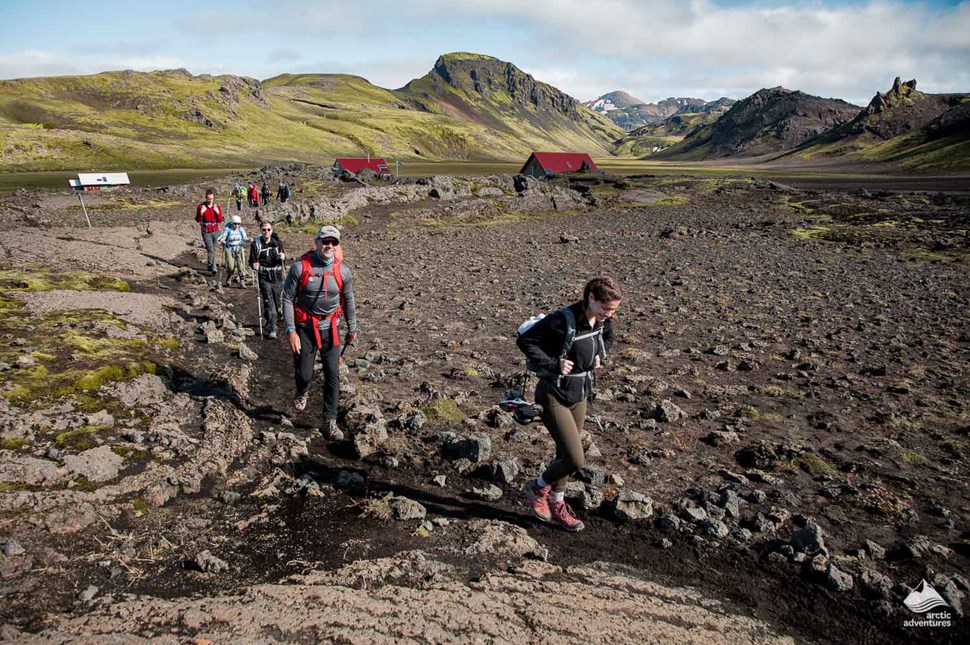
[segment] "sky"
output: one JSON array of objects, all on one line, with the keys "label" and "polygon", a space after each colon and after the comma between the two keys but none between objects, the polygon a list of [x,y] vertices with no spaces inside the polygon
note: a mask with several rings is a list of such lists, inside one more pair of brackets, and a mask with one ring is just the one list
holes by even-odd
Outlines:
[{"label": "sky", "polygon": [[0,0],[0,78],[85,74],[118,69],[148,70],[185,68],[194,74],[235,74],[265,79],[281,73],[351,73],[391,90],[427,73],[440,54],[457,51],[486,54],[505,61],[583,101],[622,89],[649,103],[669,97],[743,98],[764,87],[781,86],[864,106],[876,92],[887,92],[896,76],[916,80],[922,92],[970,92],[970,0],[809,0],[801,3],[770,0],[179,0],[166,1]]}]

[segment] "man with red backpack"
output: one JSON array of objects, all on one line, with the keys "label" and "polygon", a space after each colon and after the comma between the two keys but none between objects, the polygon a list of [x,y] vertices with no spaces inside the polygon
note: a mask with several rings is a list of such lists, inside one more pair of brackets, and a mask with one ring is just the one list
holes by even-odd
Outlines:
[{"label": "man with red backpack", "polygon": [[212,276],[216,274],[216,261],[215,246],[220,233],[220,224],[224,222],[221,206],[214,202],[214,191],[211,187],[205,191],[205,201],[199,204],[197,208],[196,220],[200,225],[203,242],[207,251],[207,267]]},{"label": "man with red backpack", "polygon": [[337,427],[337,406],[340,386],[338,369],[340,353],[339,320],[345,314],[348,330],[343,342],[351,345],[358,336],[355,301],[350,270],[342,261],[342,254],[338,253],[341,233],[334,225],[320,227],[315,239],[315,250],[308,252],[292,263],[283,287],[283,312],[285,328],[294,357],[296,392],[294,407],[301,411],[306,408],[316,355],[319,348],[323,359],[324,391],[323,425],[321,431],[325,438],[335,441],[343,440],[343,432]]}]

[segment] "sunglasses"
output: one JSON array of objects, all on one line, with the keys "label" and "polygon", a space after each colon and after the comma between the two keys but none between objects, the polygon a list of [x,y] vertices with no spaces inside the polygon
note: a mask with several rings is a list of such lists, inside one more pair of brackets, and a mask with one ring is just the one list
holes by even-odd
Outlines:
[{"label": "sunglasses", "polygon": [[322,239],[320,240],[321,244],[325,246],[327,245],[336,246],[334,247],[339,246],[340,243],[339,240],[335,240],[331,238],[326,238],[328,239]]},{"label": "sunglasses", "polygon": [[267,232],[272,231],[272,228],[270,227],[260,229],[264,232]]}]

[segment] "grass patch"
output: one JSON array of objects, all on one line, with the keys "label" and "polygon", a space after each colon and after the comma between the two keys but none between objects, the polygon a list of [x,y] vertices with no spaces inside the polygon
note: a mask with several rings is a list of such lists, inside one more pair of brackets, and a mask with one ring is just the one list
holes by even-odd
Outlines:
[{"label": "grass patch", "polygon": [[438,398],[427,405],[422,407],[421,409],[429,420],[439,420],[451,422],[460,422],[465,419],[465,415],[453,400],[444,398]]},{"label": "grass patch", "polygon": [[836,469],[814,453],[806,452],[797,456],[787,463],[777,465],[777,469],[790,472],[796,472],[800,470],[813,476],[826,475],[835,475]]},{"label": "grass patch", "polygon": [[686,196],[675,195],[666,197],[658,201],[641,204],[642,205],[653,207],[667,207],[684,205],[690,202]]},{"label": "grass patch", "polygon": [[790,231],[790,234],[798,239],[815,241],[828,239],[826,238],[831,232],[831,227],[819,225],[812,226],[801,228],[795,228]]},{"label": "grass patch", "polygon": [[755,420],[762,418],[762,413],[755,406],[743,406],[734,412],[734,418],[743,418]]},{"label": "grass patch", "polygon": [[925,458],[920,453],[901,447],[898,450],[899,457],[904,462],[912,464],[921,463],[925,462]]},{"label": "grass patch", "polygon": [[109,276],[82,271],[66,272],[55,272],[46,267],[31,265],[29,271],[15,270],[8,270],[0,271],[0,289],[10,292],[38,292],[54,290],[93,291],[112,291],[129,292],[130,288],[127,282]]},{"label": "grass patch", "polygon": [[25,482],[17,481],[0,482],[0,494],[35,490],[35,488]]},{"label": "grass patch", "polygon": [[110,430],[112,426],[102,425],[87,425],[81,427],[76,430],[68,431],[58,434],[55,439],[55,447],[59,449],[72,449],[80,451],[95,447],[98,445],[94,438],[97,434],[106,430]]},{"label": "grass patch", "polygon": [[128,461],[134,462],[147,461],[152,460],[152,453],[148,450],[125,444],[115,444],[111,446],[112,452]]},{"label": "grass patch", "polygon": [[19,450],[25,447],[32,445],[32,442],[26,438],[4,438],[0,440],[0,449],[9,450]]}]

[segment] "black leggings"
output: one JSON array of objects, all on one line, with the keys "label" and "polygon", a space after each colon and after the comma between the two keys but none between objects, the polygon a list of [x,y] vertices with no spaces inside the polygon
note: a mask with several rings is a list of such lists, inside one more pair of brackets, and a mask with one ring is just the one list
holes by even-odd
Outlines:
[{"label": "black leggings", "polygon": [[[320,331],[321,340],[323,344],[321,351],[324,379],[324,398],[323,417],[324,421],[337,419],[337,406],[339,394],[339,358],[340,346],[333,343],[332,331],[328,328]],[[301,345],[301,350],[299,354],[294,356],[296,391],[298,395],[308,390],[313,378],[315,358],[317,351],[316,340],[311,326],[297,325],[297,331]]]},{"label": "black leggings", "polygon": [[587,403],[585,398],[578,404],[566,405],[556,398],[547,384],[541,380],[536,388],[536,403],[543,406],[543,422],[556,444],[556,456],[542,475],[543,480],[558,492],[565,490],[568,477],[585,466],[585,456],[580,436],[585,419]]}]

